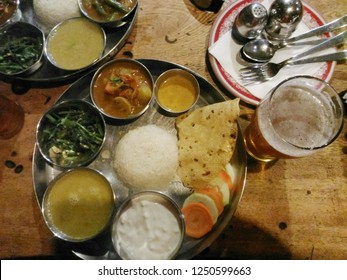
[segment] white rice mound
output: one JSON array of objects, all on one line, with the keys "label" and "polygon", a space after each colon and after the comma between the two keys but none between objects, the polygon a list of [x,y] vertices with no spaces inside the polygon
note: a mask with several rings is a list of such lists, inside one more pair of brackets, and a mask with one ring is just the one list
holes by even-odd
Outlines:
[{"label": "white rice mound", "polygon": [[45,27],[52,28],[59,23],[64,20],[75,17],[81,16],[77,0],[65,0],[61,1],[53,0],[33,0],[34,11],[37,17],[41,24],[45,25]]},{"label": "white rice mound", "polygon": [[174,179],[178,165],[178,153],[177,140],[176,136],[155,125],[147,125],[131,130],[123,136],[117,145],[115,150],[114,167],[120,179],[124,182],[140,190],[150,189],[166,191],[169,183]]}]

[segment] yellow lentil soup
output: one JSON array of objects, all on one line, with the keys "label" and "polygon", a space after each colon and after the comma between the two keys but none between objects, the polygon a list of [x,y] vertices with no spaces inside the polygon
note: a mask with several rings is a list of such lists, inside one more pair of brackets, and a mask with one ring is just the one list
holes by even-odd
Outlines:
[{"label": "yellow lentil soup", "polygon": [[102,231],[109,221],[112,215],[114,204],[114,197],[112,189],[108,181],[100,174],[92,169],[84,168],[79,168],[68,172],[64,174],[52,183],[45,195],[43,202],[44,216],[48,225],[53,232],[63,239],[73,241],[82,241],[93,237]]},{"label": "yellow lentil soup", "polygon": [[197,82],[193,76],[189,73],[183,70],[177,69],[173,69],[165,72],[158,78],[155,88],[157,101],[161,107],[170,112],[184,112],[193,106],[197,99],[199,94],[199,86]]},{"label": "yellow lentil soup", "polygon": [[46,49],[48,56],[53,64],[62,69],[69,70],[77,70],[86,67],[96,61],[102,56],[105,44],[105,40],[104,33],[100,26],[84,18],[73,18],[62,23],[52,30],[47,41],[47,49]]}]

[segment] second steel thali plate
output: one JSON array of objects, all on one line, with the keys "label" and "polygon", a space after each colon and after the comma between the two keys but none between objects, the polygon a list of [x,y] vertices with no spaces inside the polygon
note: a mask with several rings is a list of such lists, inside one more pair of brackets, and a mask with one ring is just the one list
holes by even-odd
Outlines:
[{"label": "second steel thali plate", "polygon": [[[106,44],[103,56],[97,61],[90,66],[84,69],[75,71],[66,71],[58,69],[50,63],[45,56],[44,59],[43,64],[39,70],[29,75],[21,77],[11,76],[0,74],[0,79],[13,84],[24,84],[28,87],[48,87],[70,83],[85,75],[89,72],[99,67],[114,56],[122,48],[130,34],[134,26],[138,10],[138,5],[127,19],[127,22],[122,26],[115,28],[104,28],[106,36]],[[35,15],[33,7],[33,0],[21,1],[20,5],[21,17],[21,21],[30,23],[47,32],[46,27],[39,22]]]},{"label": "second steel thali plate", "polygon": [[[116,208],[127,198],[130,193],[117,178],[112,165],[112,156],[106,158],[104,153],[112,155],[118,141],[124,133],[134,128],[149,124],[155,124],[169,131],[175,130],[175,118],[171,117],[167,117],[159,113],[154,100],[151,107],[144,115],[132,123],[127,125],[115,126],[107,125],[107,139],[104,147],[99,156],[89,167],[99,170],[109,180],[116,193],[117,198],[116,203]],[[237,140],[235,152],[231,160],[231,164],[234,169],[234,188],[231,194],[230,203],[224,210],[211,232],[201,239],[194,239],[185,237],[183,244],[177,256],[178,259],[190,259],[209,246],[218,237],[228,224],[234,213],[241,198],[245,186],[246,176],[246,153],[243,142],[242,134],[240,128]],[[147,67],[153,76],[155,81],[162,72],[170,69],[177,68],[185,69],[195,75],[199,83],[201,91],[200,97],[195,108],[226,100],[208,81],[199,75],[182,66],[164,61],[140,59],[139,61]],[[43,158],[36,147],[34,148],[33,171],[34,188],[39,206],[41,207],[43,196],[48,184],[60,171],[46,164]],[[89,88],[93,73],[89,73],[77,81],[69,88],[64,92],[57,102],[73,99],[83,99],[90,102],[89,93]],[[96,252],[98,247],[98,240],[94,240],[92,245],[88,244],[79,244],[77,249],[75,244],[71,244],[71,249],[91,255],[97,255],[101,252]],[[172,198],[181,207],[187,194],[184,193],[167,191],[166,194]],[[107,258],[116,259],[120,259],[111,247],[111,238],[108,242],[105,246],[112,249]]]}]

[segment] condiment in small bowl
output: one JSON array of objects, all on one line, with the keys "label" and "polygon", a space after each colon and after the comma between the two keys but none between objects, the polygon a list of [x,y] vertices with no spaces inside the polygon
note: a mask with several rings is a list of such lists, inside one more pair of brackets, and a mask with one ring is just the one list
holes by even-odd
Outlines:
[{"label": "condiment in small bowl", "polygon": [[47,225],[54,235],[64,240],[72,242],[82,242],[93,238],[105,230],[110,223],[113,213],[115,205],[115,194],[108,180],[99,172],[93,169],[87,168],[76,168],[62,173],[50,182],[44,194],[42,205],[42,210],[44,219]]},{"label": "condiment in small bowl", "polygon": [[0,30],[0,38],[1,44],[0,55],[2,59],[0,67],[0,72],[6,75],[13,76],[24,76],[32,73],[39,69],[43,65],[44,44],[45,40],[44,33],[34,25],[24,22],[15,22],[7,25]]},{"label": "condiment in small bowl", "polygon": [[15,22],[19,20],[21,16],[21,12],[19,8],[20,2],[19,0],[0,0],[0,28],[4,27],[5,26],[10,23]]},{"label": "condiment in small bowl", "polygon": [[180,209],[172,199],[162,193],[153,191],[145,191],[133,195],[129,198],[120,206],[114,219],[112,231],[112,238],[113,244],[119,256],[123,259],[130,260],[147,259],[174,259],[182,244],[185,232],[185,223]]},{"label": "condiment in small bowl", "polygon": [[63,169],[84,166],[88,165],[97,157],[103,146],[106,137],[105,128],[105,122],[103,117],[93,105],[88,102],[81,100],[71,100],[62,102],[54,106],[44,114],[38,124],[36,134],[36,143],[41,154],[47,163],[58,168]]},{"label": "condiment in small bowl", "polygon": [[130,15],[135,9],[139,0],[101,0],[97,1],[87,0],[78,0],[79,7],[83,15],[89,19],[101,25],[109,27],[119,27],[127,23]]},{"label": "condiment in small bowl", "polygon": [[113,122],[121,122],[132,121],[140,116],[149,108],[153,95],[153,77],[147,68],[141,63],[135,60],[129,59],[116,59],[110,61],[99,68],[92,78],[90,89],[90,95],[93,103],[106,118],[106,120]]},{"label": "condiment in small bowl", "polygon": [[103,55],[106,43],[106,36],[104,30],[97,24],[85,18],[79,17],[75,17],[64,21],[55,26],[48,35],[45,50],[46,56],[51,63],[58,68],[63,70],[74,71],[86,68],[96,63]]},{"label": "condiment in small bowl", "polygon": [[171,115],[178,115],[188,111],[195,105],[199,97],[200,93],[200,89],[199,84],[194,75],[185,70],[181,69],[171,69],[161,74],[158,78],[155,83],[154,92],[157,103],[164,113]]}]

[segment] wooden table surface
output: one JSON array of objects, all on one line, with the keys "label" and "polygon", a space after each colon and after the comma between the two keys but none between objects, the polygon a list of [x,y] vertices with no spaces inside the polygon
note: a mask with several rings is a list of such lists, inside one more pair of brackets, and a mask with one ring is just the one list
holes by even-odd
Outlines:
[{"label": "wooden table surface", "polygon": [[[322,151],[310,157],[292,160],[282,160],[266,165],[249,161],[247,179],[244,194],[235,214],[227,228],[213,244],[195,258],[204,259],[347,259],[347,168],[346,164],[347,152],[347,134],[346,125],[338,139],[331,145]],[[25,111],[25,122],[24,127],[17,136],[7,140],[0,140],[0,258],[71,258],[61,243],[55,239],[44,223],[34,192],[32,173],[32,160],[36,125],[43,112],[52,106],[68,85],[51,88],[32,88],[26,94],[18,95],[13,93],[10,84],[0,82],[0,94],[7,96],[21,104]],[[200,11],[193,6],[189,0],[152,1],[148,0],[141,0],[138,15],[134,29],[126,43],[115,57],[131,57],[135,59],[145,58],[165,60],[186,66],[204,77],[219,89],[228,98],[234,98],[217,83],[206,63],[206,54],[209,32],[217,14]],[[325,21],[330,21],[347,13],[347,0],[307,0],[306,2],[322,15]],[[330,83],[339,93],[347,89],[347,63],[338,63]],[[16,173],[5,165],[6,159],[24,167],[21,173]],[[241,102],[241,115],[246,117],[253,113],[254,108]]]}]

